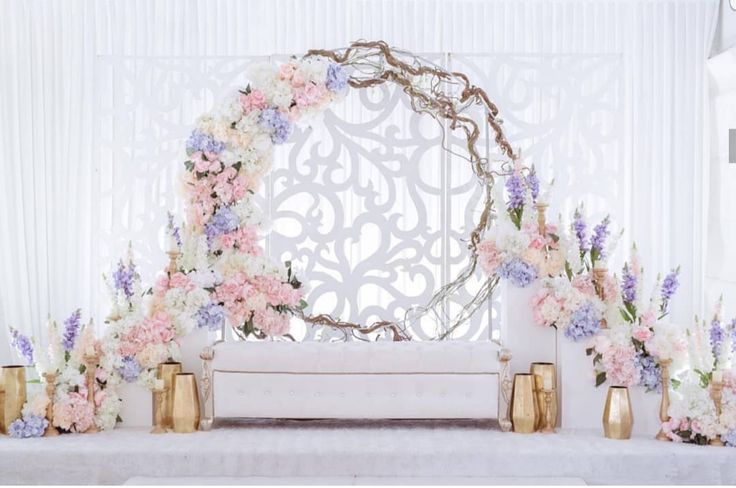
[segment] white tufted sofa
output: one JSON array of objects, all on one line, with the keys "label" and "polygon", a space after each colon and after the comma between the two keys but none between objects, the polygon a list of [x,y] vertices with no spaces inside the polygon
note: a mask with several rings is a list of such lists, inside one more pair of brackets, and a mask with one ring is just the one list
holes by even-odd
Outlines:
[{"label": "white tufted sofa", "polygon": [[347,343],[235,342],[220,342],[204,349],[201,355],[203,362],[201,388],[204,402],[201,429],[209,431],[215,418],[279,418],[312,419],[318,418],[405,419],[498,419],[503,431],[510,427],[507,415],[510,384],[508,364],[511,353],[494,343],[455,341],[431,342],[355,342]]}]

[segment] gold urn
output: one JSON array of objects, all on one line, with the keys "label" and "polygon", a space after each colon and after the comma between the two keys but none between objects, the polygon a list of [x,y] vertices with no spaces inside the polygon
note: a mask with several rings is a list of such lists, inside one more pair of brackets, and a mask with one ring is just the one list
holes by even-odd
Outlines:
[{"label": "gold urn", "polygon": [[25,367],[18,365],[2,366],[2,376],[0,380],[0,420],[0,432],[7,435],[10,424],[17,419],[21,417],[22,408],[26,400],[26,384]]},{"label": "gold urn", "polygon": [[173,423],[173,431],[177,433],[189,433],[197,431],[199,426],[200,414],[199,396],[196,381],[196,376],[192,373],[180,373],[175,376],[174,383],[174,391],[172,417]]},{"label": "gold urn", "polygon": [[[171,362],[160,363],[157,368],[157,378],[163,380],[164,391],[161,393],[162,397],[160,403],[153,400],[153,414],[152,418],[155,419],[160,415],[161,421],[161,426],[169,429],[173,428],[172,413],[173,415],[174,379],[176,375],[182,372],[182,366],[180,362]],[[160,412],[156,411],[160,408]]]},{"label": "gold urn", "polygon": [[538,403],[534,392],[535,384],[535,376],[528,373],[523,373],[514,375],[511,404],[511,419],[514,432],[523,433],[531,433],[535,432],[537,427],[539,418]]},{"label": "gold urn", "polygon": [[629,439],[631,435],[633,424],[633,417],[628,388],[619,386],[611,386],[608,391],[602,419],[605,437],[612,439]]},{"label": "gold urn", "polygon": [[537,407],[539,414],[539,418],[537,428],[538,430],[542,428],[544,424],[544,413],[546,408],[544,388],[545,383],[549,384],[552,390],[550,407],[551,417],[551,422],[553,426],[557,426],[558,412],[558,404],[556,374],[556,369],[554,363],[544,362],[536,362],[531,364],[530,371],[535,377],[535,394],[537,402]]}]

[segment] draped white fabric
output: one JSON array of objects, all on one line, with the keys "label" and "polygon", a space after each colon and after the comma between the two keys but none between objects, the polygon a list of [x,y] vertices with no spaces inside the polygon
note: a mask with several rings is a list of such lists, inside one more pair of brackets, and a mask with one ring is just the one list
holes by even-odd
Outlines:
[{"label": "draped white fabric", "polygon": [[[108,216],[99,204],[101,180],[114,185],[115,172],[101,174],[100,153],[95,141],[99,65],[105,56],[228,56],[302,52],[310,48],[336,48],[356,39],[382,39],[412,51],[426,53],[458,52],[465,53],[612,55],[621,58],[621,112],[623,187],[616,192],[624,197],[620,224],[628,229],[620,246],[635,240],[649,271],[665,270],[674,264],[682,264],[682,292],[674,307],[674,317],[683,321],[701,308],[704,270],[704,196],[708,186],[702,171],[707,158],[702,136],[706,110],[705,62],[713,32],[718,4],[717,0],[620,1],[562,0],[489,1],[347,0],[156,1],[29,0],[0,3],[0,257],[0,325],[12,324],[38,335],[46,313],[62,318],[78,307],[99,312],[100,273],[107,270],[96,258],[102,239],[110,239],[101,229]],[[593,173],[572,181],[557,181],[558,192],[570,184],[585,185],[592,196],[604,192],[610,180]],[[0,340],[0,362],[5,362],[6,345]],[[162,191],[154,186],[144,191]]]}]

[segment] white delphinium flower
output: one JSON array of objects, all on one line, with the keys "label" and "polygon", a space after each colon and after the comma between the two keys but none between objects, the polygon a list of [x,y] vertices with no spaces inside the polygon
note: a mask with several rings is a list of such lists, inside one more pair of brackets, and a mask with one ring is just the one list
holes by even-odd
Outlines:
[{"label": "white delphinium flower", "polygon": [[300,61],[299,62],[299,68],[304,74],[307,79],[319,85],[326,83],[327,71],[330,61],[323,57],[319,56],[311,56]]},{"label": "white delphinium flower", "polygon": [[220,109],[217,115],[220,122],[223,122],[229,125],[233,123],[239,122],[243,116],[243,109],[241,104],[239,98],[236,97],[228,103],[223,104]]},{"label": "white delphinium flower", "polygon": [[96,409],[95,416],[95,423],[101,430],[109,430],[115,427],[121,409],[122,401],[112,387],[105,388],[106,397]]},{"label": "white delphinium flower", "polygon": [[246,73],[247,78],[251,81],[251,87],[255,89],[259,89],[263,91],[265,87],[272,85],[278,79],[279,71],[278,67],[272,63],[268,62],[253,63],[247,68]]}]

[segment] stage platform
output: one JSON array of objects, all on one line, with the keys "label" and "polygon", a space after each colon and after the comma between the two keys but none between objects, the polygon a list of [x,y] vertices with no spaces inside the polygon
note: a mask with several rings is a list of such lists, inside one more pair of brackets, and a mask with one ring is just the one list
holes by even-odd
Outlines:
[{"label": "stage platform", "polygon": [[234,424],[222,423],[208,433],[151,435],[146,429],[124,428],[102,433],[22,440],[0,437],[0,470],[3,484],[186,484],[209,483],[236,484],[443,484],[518,484],[531,483],[566,484],[736,484],[736,449],[674,444],[643,438],[620,441],[605,439],[601,433],[563,431],[555,435],[502,433],[486,422],[451,421],[253,421]]}]

